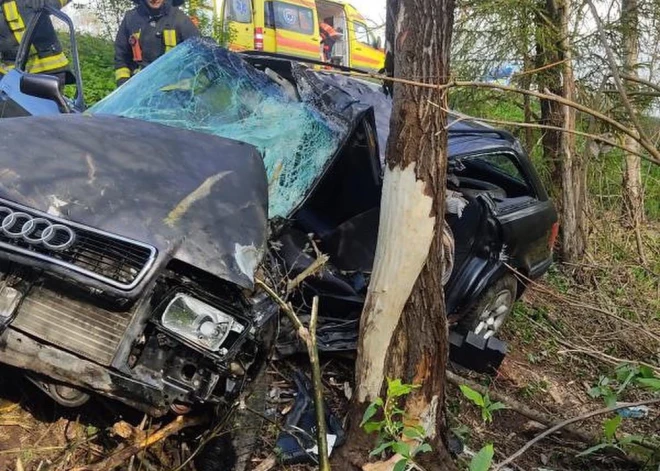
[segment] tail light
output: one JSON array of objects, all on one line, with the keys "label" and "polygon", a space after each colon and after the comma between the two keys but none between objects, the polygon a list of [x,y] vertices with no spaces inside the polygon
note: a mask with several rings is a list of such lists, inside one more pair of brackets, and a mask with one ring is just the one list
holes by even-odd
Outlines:
[{"label": "tail light", "polygon": [[254,49],[258,51],[263,51],[264,49],[264,39],[263,28],[261,27],[256,27],[254,30]]},{"label": "tail light", "polygon": [[550,236],[548,242],[549,249],[553,252],[559,232],[559,222],[555,222],[552,226]]}]

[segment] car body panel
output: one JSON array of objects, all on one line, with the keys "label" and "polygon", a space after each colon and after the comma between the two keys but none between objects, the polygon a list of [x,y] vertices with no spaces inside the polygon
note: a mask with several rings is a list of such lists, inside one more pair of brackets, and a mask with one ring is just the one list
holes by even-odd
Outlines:
[{"label": "car body panel", "polygon": [[61,113],[57,105],[54,101],[46,99],[34,97],[23,93],[20,88],[22,78],[25,73],[16,69],[11,69],[0,81],[0,118],[9,118],[33,115],[57,115]]},{"label": "car body panel", "polygon": [[[253,147],[244,143],[132,119],[108,116],[61,115],[50,117],[31,117],[0,120],[0,159],[4,171],[0,184],[0,197],[110,233],[146,243],[156,248],[163,260],[175,258],[244,287],[252,287],[252,276],[265,247],[267,190],[266,177],[261,157]],[[31,138],[24,139],[26,126],[30,129]]]}]

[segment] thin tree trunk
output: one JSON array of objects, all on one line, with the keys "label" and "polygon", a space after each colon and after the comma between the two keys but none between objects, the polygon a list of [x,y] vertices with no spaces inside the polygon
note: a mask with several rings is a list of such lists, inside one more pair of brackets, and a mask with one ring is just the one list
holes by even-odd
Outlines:
[{"label": "thin tree trunk", "polygon": [[[627,225],[638,230],[644,219],[644,205],[643,186],[641,180],[641,157],[628,153],[625,158],[625,169],[623,181],[623,192],[625,220]],[[630,76],[637,77],[637,70],[639,50],[639,25],[637,0],[622,0],[621,9],[621,21],[623,45],[623,62],[625,73]],[[640,150],[639,143],[630,137],[625,136],[625,144],[635,150]]]},{"label": "thin tree trunk", "polygon": [[[433,450],[422,462],[427,470],[455,469],[445,446],[443,416],[445,371],[448,352],[447,325],[442,284],[442,233],[444,221],[444,196],[446,184],[446,116],[438,106],[446,107],[446,98],[440,90],[406,85],[396,82],[394,86],[394,99],[381,206],[381,215],[375,264],[361,321],[356,374],[356,390],[347,445],[335,460],[339,470],[363,465],[377,437],[366,436],[359,426],[359,419],[368,405],[386,392],[385,378],[398,378],[407,383],[418,384],[419,388],[405,398],[402,405],[410,423],[423,426]],[[453,0],[388,0],[387,47],[392,54],[394,75],[398,77],[414,77],[425,83],[447,83],[449,70],[449,56],[453,17]]]},{"label": "thin tree trunk", "polygon": [[[552,169],[553,191],[560,218],[560,254],[565,261],[573,263],[580,261],[584,255],[587,247],[586,189],[586,167],[581,153],[575,151],[575,135],[570,132],[575,130],[576,114],[574,109],[550,100],[541,100],[542,123],[564,129],[568,132],[546,131],[543,138],[544,157]],[[536,24],[537,47],[536,68],[563,61],[562,67],[553,67],[540,72],[537,80],[540,89],[547,89],[552,93],[573,101],[575,97],[575,84],[572,63],[569,24],[570,4],[568,0],[545,0],[544,10],[538,12]]]},{"label": "thin tree trunk", "polygon": [[[563,127],[568,131],[561,134],[561,143],[562,221],[561,241],[563,260],[572,263],[579,262],[585,254],[587,241],[585,206],[586,202],[586,169],[581,153],[575,153],[575,134],[570,132],[575,130],[576,122],[576,111],[568,106],[563,106]],[[563,83],[562,89],[564,99],[575,101],[575,84],[572,63],[572,57],[569,32],[569,4],[567,0],[563,0],[559,10],[559,15],[561,19],[561,37],[560,50],[564,60],[562,79]]]},{"label": "thin tree trunk", "polygon": [[[561,19],[556,0],[543,0],[535,12],[536,40],[536,47],[535,68],[539,68],[562,61],[563,57],[560,53],[560,31]],[[561,161],[561,132],[545,130],[541,141],[543,149],[544,159],[551,170],[553,184],[551,190],[553,197],[562,188]],[[540,91],[547,90],[556,95],[562,96],[561,67],[551,67],[537,72],[537,83]],[[541,99],[540,103],[541,111],[541,124],[560,128],[564,127],[564,114],[562,105],[554,101]]]}]

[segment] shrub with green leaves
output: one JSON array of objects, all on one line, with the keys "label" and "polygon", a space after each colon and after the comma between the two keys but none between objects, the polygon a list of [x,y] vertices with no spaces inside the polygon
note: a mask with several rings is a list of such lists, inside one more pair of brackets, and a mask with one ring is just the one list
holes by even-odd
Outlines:
[{"label": "shrub with green leaves", "polygon": [[[594,398],[601,398],[607,407],[614,407],[624,392],[633,388],[639,388],[644,391],[660,394],[660,379],[651,368],[643,365],[625,364],[616,368],[613,376],[601,376],[597,384],[589,390],[589,395]],[[656,438],[649,436],[618,434],[619,429],[624,420],[621,410],[614,417],[608,418],[602,423],[602,442],[583,451],[577,456],[586,456],[604,449],[616,449],[625,454],[630,451],[635,451],[643,455],[648,454],[649,446],[653,449],[660,445]]]},{"label": "shrub with green leaves", "polygon": [[[77,34],[76,39],[78,48],[83,84],[83,93],[87,105],[90,106],[99,101],[115,89],[114,58],[114,47],[113,43],[103,37],[86,34]],[[59,37],[65,51],[70,51],[70,43],[68,34],[60,34]]]},{"label": "shrub with green leaves", "polygon": [[391,380],[389,378],[386,399],[378,398],[366,409],[360,426],[369,434],[378,433],[377,445],[369,456],[379,456],[385,454],[399,454],[402,458],[395,464],[394,471],[402,471],[415,466],[415,459],[418,454],[432,451],[431,446],[425,442],[426,432],[423,427],[405,425],[406,419],[405,411],[399,408],[398,404],[401,399],[420,386],[405,384],[399,379]]},{"label": "shrub with green leaves", "polygon": [[483,421],[489,424],[493,419],[493,412],[508,408],[502,402],[492,402],[488,394],[487,393],[483,395],[466,385],[460,385],[460,389],[464,396],[480,408]]}]

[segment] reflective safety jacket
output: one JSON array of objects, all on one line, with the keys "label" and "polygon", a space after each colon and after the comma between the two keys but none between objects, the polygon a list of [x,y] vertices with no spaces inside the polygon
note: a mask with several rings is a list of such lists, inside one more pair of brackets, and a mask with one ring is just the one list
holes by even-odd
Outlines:
[{"label": "reflective safety jacket", "polygon": [[127,12],[120,26],[115,43],[115,70],[116,80],[119,85],[181,42],[200,35],[199,31],[188,16],[177,8],[166,2],[160,15],[154,17],[149,8],[142,4]]},{"label": "reflective safety jacket", "polygon": [[[36,11],[24,4],[23,0],[0,0],[1,7],[0,30],[0,59],[2,63],[0,74],[6,73],[9,69],[13,68],[19,45],[22,40],[28,25]],[[48,17],[43,17],[37,26],[29,54],[26,70],[31,73],[56,73],[64,71],[69,63],[67,58],[64,54],[52,23]],[[60,9],[72,0],[47,0],[47,6]]]}]

